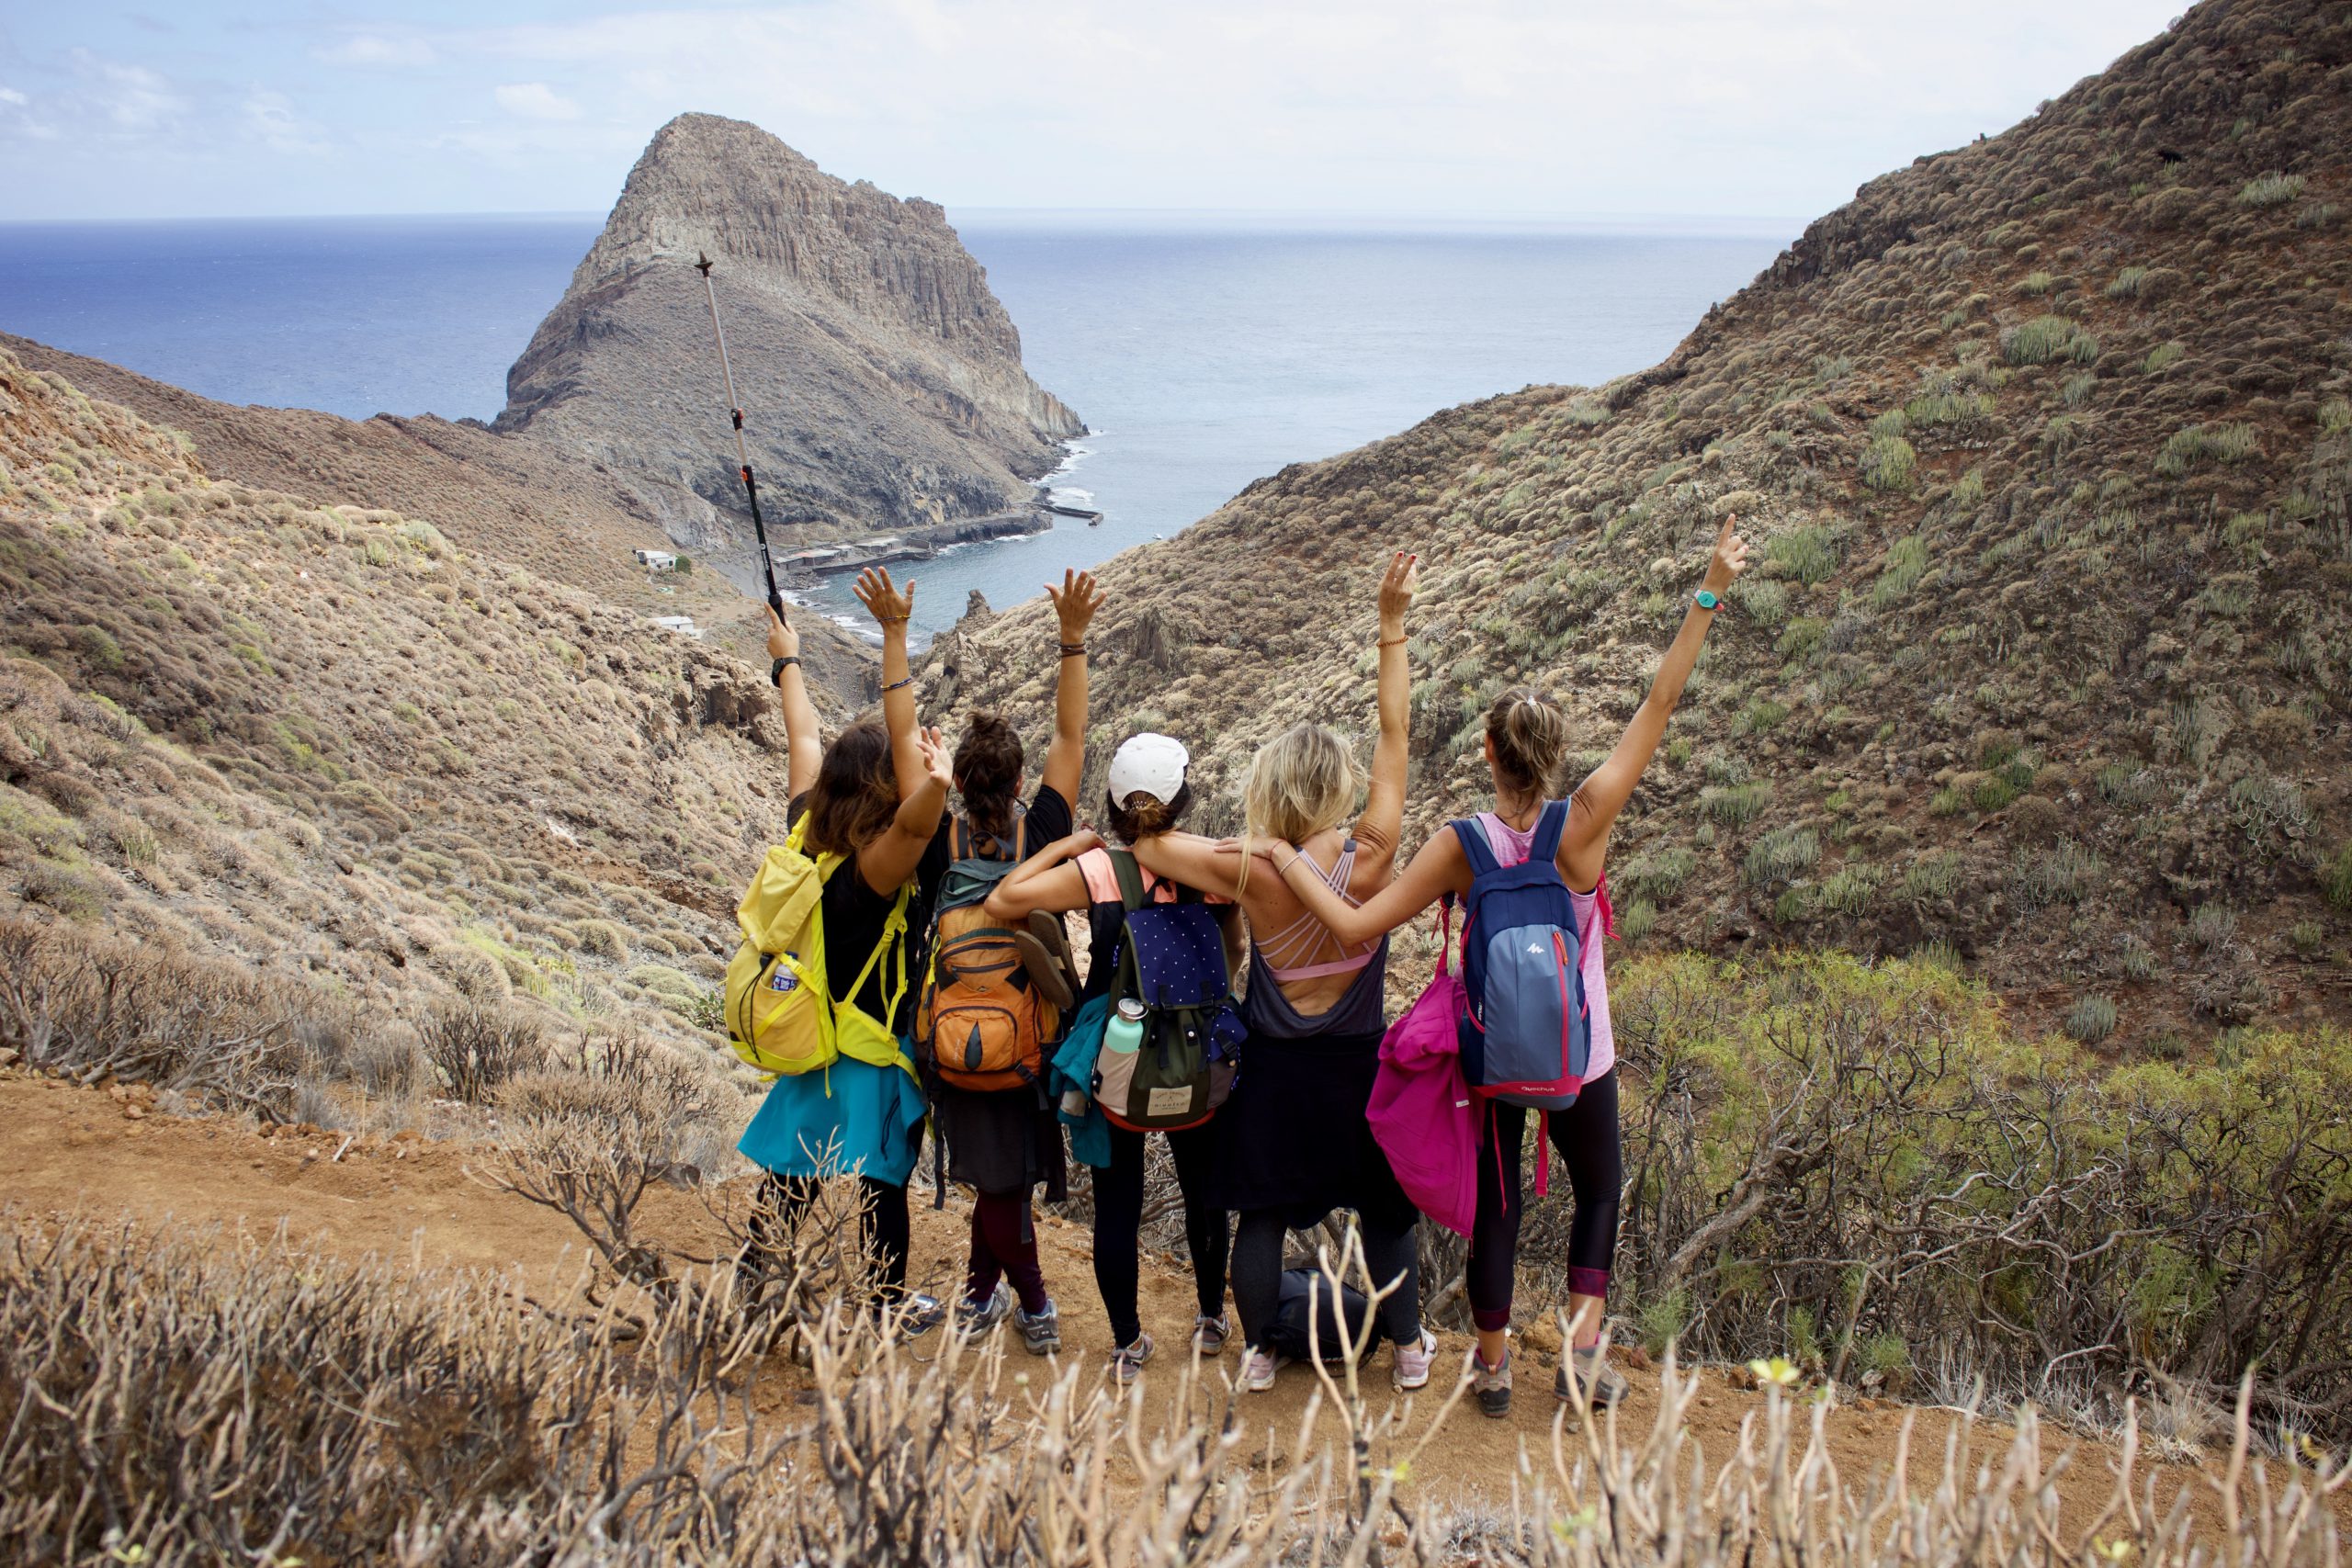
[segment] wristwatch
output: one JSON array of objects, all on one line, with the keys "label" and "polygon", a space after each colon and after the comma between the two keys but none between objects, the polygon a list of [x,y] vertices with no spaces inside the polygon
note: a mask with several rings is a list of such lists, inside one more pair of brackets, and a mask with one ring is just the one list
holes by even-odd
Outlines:
[{"label": "wristwatch", "polygon": [[1721,596],[1709,590],[1702,588],[1693,595],[1693,602],[1702,609],[1712,612],[1717,610],[1724,602]]},{"label": "wristwatch", "polygon": [[771,684],[779,684],[783,671],[789,665],[796,665],[801,662],[799,657],[787,655],[775,660],[771,669]]}]

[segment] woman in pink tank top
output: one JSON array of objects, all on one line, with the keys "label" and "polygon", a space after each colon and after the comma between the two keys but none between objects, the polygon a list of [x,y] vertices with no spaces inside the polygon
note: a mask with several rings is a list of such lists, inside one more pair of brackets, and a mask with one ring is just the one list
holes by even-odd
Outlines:
[{"label": "woman in pink tank top", "polygon": [[[1623,1179],[1613,1043],[1602,964],[1603,939],[1611,932],[1604,863],[1612,825],[1657,750],[1723,595],[1746,566],[1746,544],[1735,531],[1736,516],[1725,518],[1704,580],[1645,701],[1607,760],[1572,793],[1557,860],[1584,936],[1582,972],[1590,1010],[1589,1070],[1576,1105],[1547,1119],[1550,1136],[1563,1156],[1576,1197],[1569,1251],[1571,1345],[1555,1378],[1555,1393],[1568,1400],[1585,1384],[1595,1405],[1614,1403],[1626,1386],[1598,1349]],[[1481,1134],[1478,1201],[1465,1282],[1479,1341],[1472,1375],[1482,1411],[1496,1417],[1508,1412],[1512,1386],[1508,1337],[1521,1202],[1518,1177],[1526,1111],[1494,1102]],[[1532,690],[1506,692],[1487,713],[1485,748],[1495,787],[1495,807],[1477,818],[1489,846],[1501,864],[1522,863],[1570,741],[1567,716],[1551,699]],[[1444,894],[1466,895],[1474,874],[1457,834],[1448,829],[1430,838],[1395,883],[1358,905],[1335,896],[1304,856],[1276,849],[1271,858],[1286,885],[1342,944],[1368,942],[1413,919]]]}]

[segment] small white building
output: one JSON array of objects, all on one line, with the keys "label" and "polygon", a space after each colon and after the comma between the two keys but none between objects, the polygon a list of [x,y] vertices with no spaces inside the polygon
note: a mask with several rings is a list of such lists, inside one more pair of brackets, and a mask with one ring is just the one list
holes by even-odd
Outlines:
[{"label": "small white building", "polygon": [[675,553],[639,548],[633,551],[638,563],[650,570],[661,571],[676,570],[677,558]]},{"label": "small white building", "polygon": [[704,634],[696,627],[691,616],[682,615],[650,617],[652,624],[661,628],[699,640]]}]

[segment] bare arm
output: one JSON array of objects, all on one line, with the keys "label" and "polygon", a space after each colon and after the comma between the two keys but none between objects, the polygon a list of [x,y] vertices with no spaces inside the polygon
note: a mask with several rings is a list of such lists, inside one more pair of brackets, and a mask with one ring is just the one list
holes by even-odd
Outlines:
[{"label": "bare arm", "polygon": [[937,729],[917,734],[912,748],[923,773],[916,791],[904,796],[890,828],[858,853],[858,868],[868,886],[877,893],[891,895],[914,874],[935,836],[952,780],[951,760]]},{"label": "bare arm", "polygon": [[915,585],[911,580],[901,588],[895,587],[886,568],[869,568],[860,572],[855,587],[856,595],[876,619],[884,638],[882,664],[884,721],[889,737],[892,765],[902,802],[912,802],[922,786],[926,768],[918,745],[917,709],[911,685],[907,640]]},{"label": "bare arm", "polygon": [[1293,875],[1291,868],[1304,858],[1285,845],[1274,845],[1272,852],[1286,886],[1333,935],[1350,946],[1369,942],[1411,920],[1446,892],[1465,893],[1471,885],[1471,870],[1456,836],[1449,828],[1429,840],[1396,879],[1360,906],[1351,906],[1312,872]]},{"label": "bare arm", "polygon": [[1056,727],[1042,770],[1042,783],[1057,791],[1067,803],[1076,804],[1082,776],[1088,706],[1088,661],[1083,647],[1085,633],[1104,597],[1090,571],[1066,572],[1064,583],[1058,591],[1049,583],[1046,591],[1057,612],[1061,647],[1057,684]]},{"label": "bare arm", "polygon": [[1085,908],[1092,902],[1082,874],[1076,863],[1077,857],[1102,844],[1101,836],[1091,829],[1081,829],[1054,842],[1010,872],[990,893],[984,908],[991,919],[1014,922],[1039,909],[1057,912]]},{"label": "bare arm", "polygon": [[1154,874],[1205,893],[1238,899],[1243,859],[1238,844],[1229,840],[1216,840],[1188,833],[1171,831],[1147,836],[1133,847],[1136,861]]},{"label": "bare arm", "polygon": [[[1598,856],[1617,817],[1652,760],[1686,685],[1715,613],[1693,602],[1681,628],[1661,661],[1650,692],[1609,757],[1575,793],[1583,806],[1562,841],[1559,863],[1563,870],[1588,885],[1599,874]],[[1736,533],[1736,514],[1725,518],[1702,587],[1719,597],[1746,568],[1747,544]]]},{"label": "bare arm", "polygon": [[808,692],[799,660],[800,641],[798,631],[777,615],[772,605],[767,612],[771,623],[766,645],[773,660],[792,659],[777,678],[787,739],[787,800],[796,799],[813,786],[821,765],[822,750],[819,716]]},{"label": "bare arm", "polygon": [[1352,835],[1366,844],[1384,869],[1393,861],[1400,834],[1409,754],[1410,678],[1406,648],[1405,615],[1411,603],[1418,573],[1417,556],[1398,551],[1388,567],[1379,590],[1377,711],[1379,732],[1373,757],[1368,800]]}]

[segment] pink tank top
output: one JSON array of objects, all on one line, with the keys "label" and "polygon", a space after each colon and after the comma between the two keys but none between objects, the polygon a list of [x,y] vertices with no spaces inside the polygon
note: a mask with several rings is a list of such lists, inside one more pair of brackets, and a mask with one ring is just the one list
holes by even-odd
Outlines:
[{"label": "pink tank top", "polygon": [[[1608,907],[1605,876],[1591,893],[1581,893],[1570,888],[1571,906],[1578,924],[1582,975],[1589,1012],[1587,1081],[1596,1080],[1611,1071],[1614,1063],[1614,1044],[1602,955],[1603,939],[1612,923]],[[1506,866],[1519,864],[1528,859],[1534,829],[1516,830],[1491,811],[1477,817],[1498,863]]]}]

